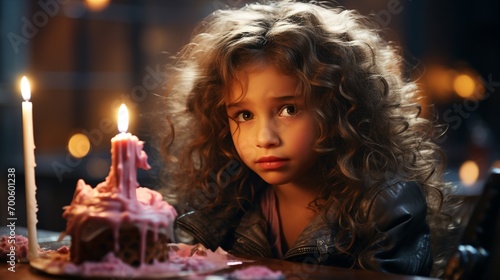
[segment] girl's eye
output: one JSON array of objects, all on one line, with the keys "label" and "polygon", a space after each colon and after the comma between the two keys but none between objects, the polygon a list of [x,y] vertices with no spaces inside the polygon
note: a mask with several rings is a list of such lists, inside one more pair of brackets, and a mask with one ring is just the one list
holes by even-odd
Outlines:
[{"label": "girl's eye", "polygon": [[252,119],[253,118],[253,114],[251,112],[247,111],[244,111],[237,113],[235,119],[238,122],[244,122]]},{"label": "girl's eye", "polygon": [[286,105],[282,107],[279,114],[281,116],[289,117],[297,114],[298,112],[298,111],[295,105]]}]

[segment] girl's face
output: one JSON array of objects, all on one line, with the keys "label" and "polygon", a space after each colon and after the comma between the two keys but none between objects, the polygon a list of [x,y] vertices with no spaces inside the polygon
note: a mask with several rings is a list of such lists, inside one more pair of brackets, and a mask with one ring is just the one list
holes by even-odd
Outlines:
[{"label": "girl's face", "polygon": [[293,77],[285,75],[273,67],[267,66],[263,68],[254,68],[246,69],[237,72],[240,81],[233,82],[226,105],[232,137],[236,150],[245,164],[269,184],[274,185],[296,184],[309,185],[314,182],[312,168],[317,161],[318,155],[312,148],[315,135],[315,126],[312,116],[305,110],[302,103],[295,93],[298,83]]}]

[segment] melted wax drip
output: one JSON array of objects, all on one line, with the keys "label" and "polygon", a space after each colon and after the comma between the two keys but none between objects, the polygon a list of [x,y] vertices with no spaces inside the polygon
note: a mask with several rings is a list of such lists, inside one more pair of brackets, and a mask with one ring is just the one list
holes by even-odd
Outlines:
[{"label": "melted wax drip", "polygon": [[[77,240],[86,240],[91,239],[92,233],[88,236],[81,236],[86,220],[91,220],[100,222],[111,227],[114,237],[114,249],[117,253],[119,249],[119,234],[121,225],[125,222],[135,225],[139,230],[141,236],[140,240],[141,248],[140,255],[141,265],[144,265],[147,232],[150,228],[153,233],[153,239],[157,241],[160,229],[169,232],[163,232],[169,239],[173,240],[173,229],[172,224],[177,214],[174,208],[164,200],[160,193],[147,188],[139,187],[137,180],[137,167],[147,170],[151,167],[147,162],[147,155],[143,150],[143,142],[129,133],[120,133],[112,139],[112,163],[109,174],[105,181],[99,184],[93,189],[81,179],[78,182],[72,203],[64,208],[63,216],[67,221],[67,230],[60,236],[61,240],[67,233]],[[74,248],[74,253],[78,256],[78,248]],[[74,241],[73,245],[78,244]]]}]

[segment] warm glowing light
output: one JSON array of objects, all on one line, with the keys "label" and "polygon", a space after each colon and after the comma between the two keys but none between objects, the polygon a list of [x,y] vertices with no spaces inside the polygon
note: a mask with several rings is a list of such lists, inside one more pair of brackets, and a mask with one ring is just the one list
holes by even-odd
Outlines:
[{"label": "warm glowing light", "polygon": [[456,75],[454,71],[439,65],[431,65],[425,74],[424,79],[425,90],[435,98],[443,100],[450,98],[450,95],[453,94],[452,84],[453,78]]},{"label": "warm glowing light", "polygon": [[71,155],[76,158],[81,158],[87,155],[90,150],[90,142],[88,138],[85,134],[78,133],[73,135],[70,139],[68,143],[68,149]]},{"label": "warm glowing light", "polygon": [[474,184],[477,180],[479,176],[479,168],[477,164],[473,161],[465,161],[461,166],[459,170],[459,177],[463,184],[467,186],[470,186]]},{"label": "warm glowing light", "polygon": [[29,82],[26,76],[23,76],[22,80],[21,81],[21,90],[22,96],[25,101],[29,101],[31,97],[31,91]]},{"label": "warm glowing light", "polygon": [[121,105],[118,111],[118,128],[119,132],[123,133],[127,132],[129,123],[129,116],[127,108],[125,104],[121,104]]},{"label": "warm glowing light", "polygon": [[106,8],[109,4],[110,0],[85,0],[86,5],[89,10],[96,12],[100,11]]},{"label": "warm glowing light", "polygon": [[464,98],[469,98],[473,96],[475,92],[476,87],[476,83],[473,78],[466,74],[461,74],[456,77],[455,78],[453,84],[454,91],[460,96]]}]

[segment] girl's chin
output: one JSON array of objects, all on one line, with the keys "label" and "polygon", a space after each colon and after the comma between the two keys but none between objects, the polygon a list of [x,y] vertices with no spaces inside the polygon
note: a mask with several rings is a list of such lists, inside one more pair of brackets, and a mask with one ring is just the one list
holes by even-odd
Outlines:
[{"label": "girl's chin", "polygon": [[290,181],[286,178],[275,176],[270,176],[267,174],[266,174],[267,176],[259,174],[259,175],[267,184],[272,185],[282,185],[290,183]]}]

